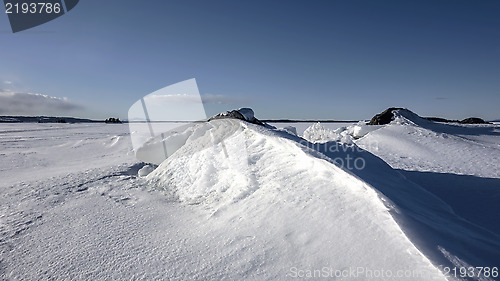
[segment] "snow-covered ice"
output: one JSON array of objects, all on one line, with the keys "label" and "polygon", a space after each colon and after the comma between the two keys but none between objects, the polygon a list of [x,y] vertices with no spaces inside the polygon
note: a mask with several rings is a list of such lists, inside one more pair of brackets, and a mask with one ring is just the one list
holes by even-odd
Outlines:
[{"label": "snow-covered ice", "polygon": [[[500,262],[499,191],[500,125],[455,125],[430,122],[402,112],[390,125],[368,126],[361,123],[329,128],[321,124],[308,124],[309,129],[297,130],[299,137],[290,129],[274,129],[235,119],[221,119],[178,127],[175,132],[149,140],[134,152],[126,125],[82,124],[0,124],[0,168],[0,278],[16,280],[50,279],[281,280],[329,277],[336,280],[368,280],[369,269],[385,276],[372,276],[374,280],[402,280],[397,274],[409,274],[403,280],[446,280],[443,266],[498,266]],[[304,125],[285,123],[280,127]],[[165,153],[163,144],[170,145]],[[335,276],[338,272],[349,276]]]}]

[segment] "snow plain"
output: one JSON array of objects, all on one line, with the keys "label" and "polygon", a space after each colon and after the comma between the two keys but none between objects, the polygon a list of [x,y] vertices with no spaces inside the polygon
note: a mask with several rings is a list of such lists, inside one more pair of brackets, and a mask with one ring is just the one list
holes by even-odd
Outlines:
[{"label": "snow plain", "polygon": [[[430,122],[403,114],[390,125],[367,128],[357,125],[321,129],[321,124],[308,130],[309,141],[284,130],[267,128],[237,120],[215,120],[192,129],[179,148],[150,173],[138,173],[146,164],[136,159],[127,125],[114,124],[0,124],[0,177],[0,278],[8,280],[77,280],[126,279],[149,280],[323,280],[458,280],[446,274],[443,267],[500,266],[499,202],[500,198],[500,125],[453,125]],[[498,278],[481,276],[469,280],[494,280]]]}]

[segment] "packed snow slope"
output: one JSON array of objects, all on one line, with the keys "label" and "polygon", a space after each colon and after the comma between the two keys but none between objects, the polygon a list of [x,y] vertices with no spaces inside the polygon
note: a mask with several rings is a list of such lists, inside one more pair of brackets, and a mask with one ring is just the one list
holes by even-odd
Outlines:
[{"label": "packed snow slope", "polygon": [[407,170],[430,171],[442,173],[450,173],[466,175],[472,175],[480,177],[500,178],[500,145],[498,141],[500,134],[500,126],[491,124],[472,125],[449,123],[438,123],[424,119],[409,110],[398,110],[394,121],[380,130],[375,131],[358,143],[361,147],[366,147],[370,141],[377,142],[378,149],[371,151],[389,163],[394,168]]},{"label": "packed snow slope", "polygon": [[[353,170],[355,174],[378,189],[398,206],[405,208],[402,212],[408,220],[398,220],[398,215],[394,216],[408,235],[425,254],[433,260],[438,259],[439,253],[433,250],[437,249],[446,256],[455,255],[453,260],[456,265],[491,266],[500,264],[500,203],[500,126],[491,124],[479,125],[467,125],[438,123],[424,119],[409,110],[397,110],[393,121],[389,125],[369,126],[362,123],[333,131],[316,124],[307,129],[303,135],[307,138],[327,145],[329,140],[349,139],[358,146],[380,157],[407,180],[417,184],[391,183],[384,183],[386,177],[382,174],[376,175],[370,174],[373,169]],[[415,192],[422,188],[436,196],[448,206],[453,214],[433,211],[423,200],[419,200]],[[379,160],[380,164],[370,164],[367,160],[367,166],[380,166],[387,165]],[[399,189],[386,187],[399,185]],[[406,189],[406,196],[399,192]]]},{"label": "packed snow slope", "polygon": [[355,143],[381,158],[394,168],[399,170],[406,177],[419,184],[445,201],[453,208],[456,213],[472,222],[500,235],[500,201],[500,126],[492,124],[476,125],[468,125],[444,123],[438,123],[426,120],[409,111],[402,110],[397,113],[394,121],[390,124],[365,136]]}]

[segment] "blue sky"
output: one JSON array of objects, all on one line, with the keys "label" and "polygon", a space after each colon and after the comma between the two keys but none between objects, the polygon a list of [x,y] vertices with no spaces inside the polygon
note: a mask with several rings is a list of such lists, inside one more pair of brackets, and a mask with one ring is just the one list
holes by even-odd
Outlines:
[{"label": "blue sky", "polygon": [[[0,17],[0,115],[36,113],[96,118],[115,116],[125,119],[130,106],[141,97],[165,86],[196,77],[200,93],[211,101],[204,106],[209,115],[225,110],[245,106],[253,107],[258,118],[337,119],[366,119],[390,106],[406,107],[421,115],[462,119],[471,115],[496,120],[500,115],[500,0],[467,1],[454,0],[408,1],[305,0],[301,1],[151,1],[112,1],[82,0],[73,10],[58,19],[29,30],[12,35],[6,14]],[[25,106],[14,106],[31,99]]]}]

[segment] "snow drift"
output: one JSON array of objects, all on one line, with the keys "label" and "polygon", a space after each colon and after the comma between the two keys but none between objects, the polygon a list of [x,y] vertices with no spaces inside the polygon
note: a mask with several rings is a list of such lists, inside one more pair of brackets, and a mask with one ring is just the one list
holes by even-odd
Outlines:
[{"label": "snow drift", "polygon": [[308,147],[308,143],[293,135],[237,120],[224,119],[210,129],[214,135],[218,129],[227,130],[232,127],[237,127],[236,133],[210,148],[199,149],[199,143],[211,143],[210,133],[188,142],[147,176],[148,183],[153,188],[165,191],[172,199],[189,204],[203,206],[207,213],[207,222],[235,232],[235,236],[257,236],[255,240],[246,242],[245,247],[249,249],[262,249],[269,257],[260,267],[270,279],[291,274],[290,268],[321,269],[328,266],[340,269],[356,266],[370,268],[383,268],[389,271],[414,270],[426,275],[415,280],[425,280],[430,277],[440,276],[439,272],[432,264],[407,238],[393,218],[383,200],[390,201],[371,186],[348,171],[335,165],[331,159],[318,151]]},{"label": "snow drift", "polygon": [[[423,188],[407,179],[379,158],[363,150],[353,143],[357,138],[360,142],[385,126],[372,126],[368,129],[362,123],[332,132],[318,124],[304,132],[304,137],[315,142],[310,142],[281,130],[276,130],[234,119],[215,119],[205,124],[196,125],[184,144],[147,176],[149,186],[167,193],[172,200],[203,206],[207,211],[208,219],[230,229],[239,227],[241,222],[260,229],[272,229],[269,234],[261,236],[266,245],[285,256],[285,260],[273,261],[262,266],[266,271],[275,272],[271,267],[284,268],[294,265],[305,268],[319,268],[333,264],[337,267],[348,267],[354,264],[369,268],[415,269],[428,275],[414,279],[444,278],[437,265],[456,266],[458,260],[462,265],[495,265],[500,240],[496,234],[489,232],[458,216],[448,204]],[[407,111],[400,111],[392,123],[402,126],[428,125],[433,123]],[[348,167],[337,159],[362,159],[363,167]],[[223,141],[214,141],[213,135],[223,136]],[[344,253],[339,256],[331,253]]]},{"label": "snow drift", "polygon": [[[358,140],[356,144],[378,156],[409,179],[415,182],[447,203],[457,215],[474,226],[468,227],[462,233],[479,232],[489,233],[490,239],[496,243],[500,242],[500,220],[495,219],[500,211],[498,200],[500,196],[500,147],[498,143],[500,126],[491,124],[478,124],[474,125],[464,124],[442,123],[426,120],[406,110],[400,110],[395,113],[395,120],[388,124]],[[500,247],[496,244],[493,258],[487,262],[499,264],[500,260]]]},{"label": "snow drift", "polygon": [[[450,173],[495,178],[500,177],[500,146],[495,142],[498,135],[498,126],[485,124],[481,125],[455,124],[434,122],[423,118],[407,109],[393,111],[394,119],[390,124],[383,126],[375,126],[378,128],[364,138],[359,140],[357,144],[385,160],[394,168],[407,170],[430,171],[445,173]],[[368,144],[377,142],[377,149],[370,149]]]}]

